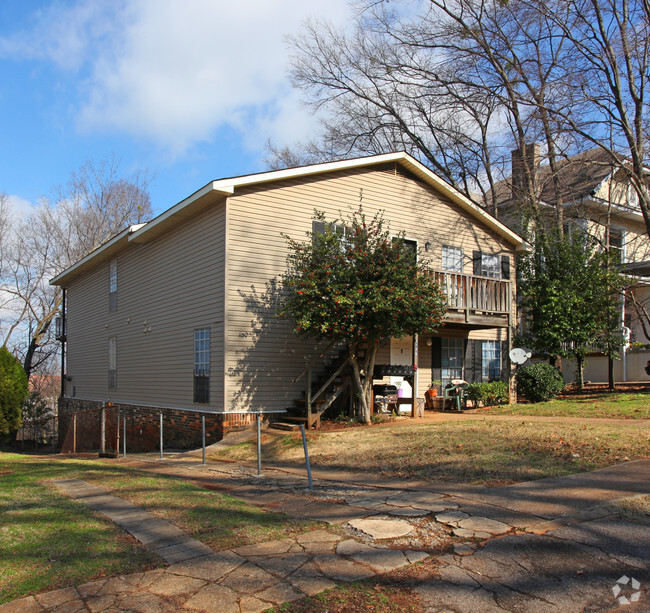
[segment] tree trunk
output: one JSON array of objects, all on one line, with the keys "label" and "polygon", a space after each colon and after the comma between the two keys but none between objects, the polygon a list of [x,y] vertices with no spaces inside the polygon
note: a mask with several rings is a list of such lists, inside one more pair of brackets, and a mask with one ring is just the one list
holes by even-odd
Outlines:
[{"label": "tree trunk", "polygon": [[582,355],[577,354],[576,357],[577,370],[576,373],[576,382],[579,389],[584,389],[584,379],[583,375],[584,363],[584,359]]},{"label": "tree trunk", "polygon": [[358,396],[359,402],[359,420],[368,425],[371,423],[371,412],[372,372],[374,369],[375,360],[379,345],[378,341],[372,341],[367,348],[365,357],[361,366],[359,363],[359,356],[360,342],[351,344],[349,357],[353,372],[353,376],[354,386]]},{"label": "tree trunk", "polygon": [[610,355],[608,358],[608,379],[609,389],[613,391],[615,389],[614,372],[614,358]]}]

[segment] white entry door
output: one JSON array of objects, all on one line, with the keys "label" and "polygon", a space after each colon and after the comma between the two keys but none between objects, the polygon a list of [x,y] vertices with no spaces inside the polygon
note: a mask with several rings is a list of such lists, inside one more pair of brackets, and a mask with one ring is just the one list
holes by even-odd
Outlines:
[{"label": "white entry door", "polygon": [[[410,335],[399,339],[391,338],[390,343],[390,365],[403,365],[408,366],[412,365],[413,339]],[[404,381],[402,377],[390,377],[390,383],[396,385],[399,381],[403,391],[402,396],[407,398],[412,397],[412,390],[411,386],[408,382]]]}]

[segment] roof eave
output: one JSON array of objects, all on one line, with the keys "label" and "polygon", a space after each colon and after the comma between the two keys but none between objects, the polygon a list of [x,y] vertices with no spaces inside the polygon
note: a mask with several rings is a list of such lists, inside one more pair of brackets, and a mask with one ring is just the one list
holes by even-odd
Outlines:
[{"label": "roof eave", "polygon": [[80,274],[90,266],[90,262],[103,255],[102,259],[107,259],[122,249],[127,243],[129,236],[144,227],[147,224],[135,224],[119,233],[83,258],[50,280],[48,284],[64,287],[66,283]]}]

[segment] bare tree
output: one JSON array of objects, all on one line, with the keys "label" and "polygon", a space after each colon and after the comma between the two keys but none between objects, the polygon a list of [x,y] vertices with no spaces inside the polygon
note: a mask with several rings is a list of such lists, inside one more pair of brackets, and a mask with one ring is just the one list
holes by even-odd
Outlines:
[{"label": "bare tree", "polygon": [[647,90],[650,72],[650,3],[646,0],[563,0],[568,18],[556,14],[548,4],[534,4],[548,22],[561,31],[565,44],[562,60],[572,75],[569,91],[572,105],[549,110],[562,119],[578,137],[594,146],[600,147],[607,155],[611,164],[624,173],[636,192],[639,207],[644,219],[647,233],[650,238],[650,173],[648,169],[650,154],[649,136],[650,116],[650,103]]},{"label": "bare tree", "polygon": [[152,212],[147,190],[148,180],[145,175],[138,174],[125,178],[119,176],[117,161],[99,162],[88,161],[77,171],[73,173],[67,187],[59,188],[56,202],[42,201],[37,209],[15,228],[8,246],[7,266],[2,278],[2,291],[10,300],[5,311],[10,313],[10,320],[4,333],[3,345],[11,343],[22,358],[24,368],[28,375],[39,365],[48,361],[55,348],[50,338],[50,326],[61,309],[62,291],[49,285],[50,279],[128,226],[150,217]]}]

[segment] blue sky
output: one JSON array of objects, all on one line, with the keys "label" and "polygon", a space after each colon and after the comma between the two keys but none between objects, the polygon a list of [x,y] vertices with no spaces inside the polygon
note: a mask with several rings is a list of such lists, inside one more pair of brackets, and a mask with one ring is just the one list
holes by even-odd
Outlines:
[{"label": "blue sky", "polygon": [[0,13],[0,191],[9,194],[16,214],[26,212],[42,197],[54,197],[54,187],[65,184],[71,172],[88,159],[99,161],[115,155],[125,175],[145,170],[153,177],[150,190],[154,212],[160,213],[211,180],[263,170],[267,139],[281,145],[290,144],[317,132],[317,120],[300,103],[299,94],[292,90],[285,75],[289,52],[283,37],[297,32],[306,18],[326,18],[345,28],[353,13],[345,0],[19,0],[1,0]]}]

